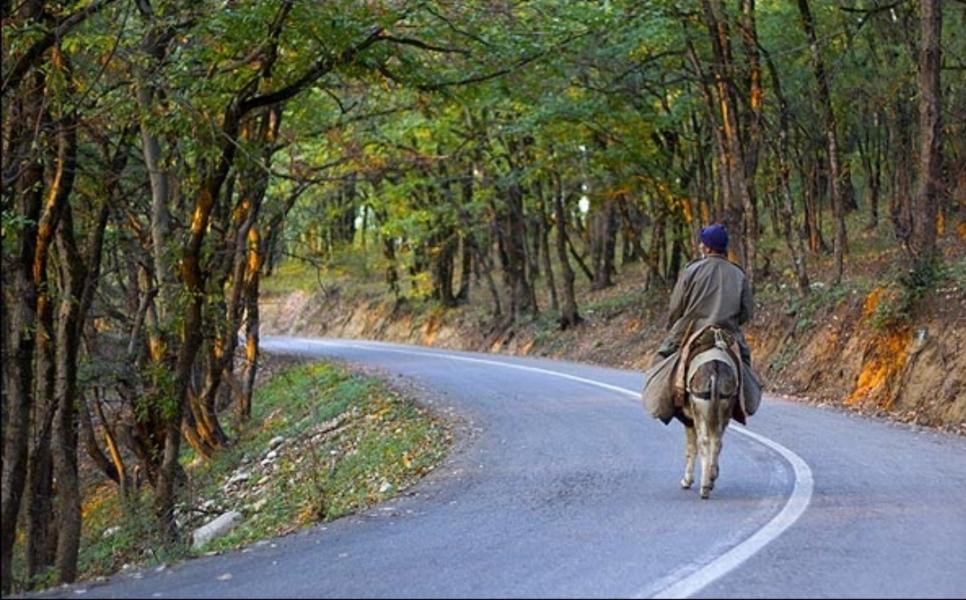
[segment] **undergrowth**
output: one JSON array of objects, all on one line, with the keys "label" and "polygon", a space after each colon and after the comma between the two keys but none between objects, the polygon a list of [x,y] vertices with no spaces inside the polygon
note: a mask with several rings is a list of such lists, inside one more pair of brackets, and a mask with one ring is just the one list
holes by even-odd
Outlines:
[{"label": "undergrowth", "polygon": [[[181,457],[188,479],[178,502],[178,519],[182,527],[178,543],[165,545],[157,536],[151,489],[146,486],[124,500],[110,481],[95,488],[85,497],[83,527],[79,561],[80,580],[98,579],[126,568],[152,568],[196,555],[239,548],[252,542],[288,533],[312,523],[332,520],[392,497],[434,468],[444,455],[451,438],[442,422],[374,377],[358,375],[331,364],[309,363],[281,370],[256,389],[251,421],[235,434],[233,444],[205,462],[187,448]],[[227,510],[239,510],[244,518],[229,534],[197,550],[190,546],[190,531]],[[285,439],[276,461],[266,468],[262,464],[270,441],[278,436]],[[243,470],[253,473],[241,488],[226,491],[226,481]],[[47,571],[34,581],[34,588],[52,585],[55,576]],[[14,566],[21,573],[22,563]]]},{"label": "undergrowth", "polygon": [[950,267],[933,259],[913,268],[907,268],[894,273],[888,278],[882,295],[871,318],[872,325],[878,330],[893,329],[911,323],[915,316],[915,311],[920,301],[946,281],[954,278],[954,273]]}]

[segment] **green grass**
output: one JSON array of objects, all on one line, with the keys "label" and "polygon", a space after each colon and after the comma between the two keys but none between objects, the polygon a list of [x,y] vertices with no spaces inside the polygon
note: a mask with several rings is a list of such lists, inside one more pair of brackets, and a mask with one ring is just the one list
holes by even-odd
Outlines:
[{"label": "green grass", "polygon": [[[151,489],[146,487],[125,504],[113,484],[104,484],[89,494],[85,501],[79,566],[82,580],[115,573],[125,564],[146,568],[213,551],[225,551],[358,511],[390,497],[414,483],[442,459],[451,440],[443,423],[375,378],[359,375],[332,364],[313,363],[282,369],[256,390],[251,421],[234,436],[234,443],[207,462],[197,458],[189,447],[181,455],[189,479],[180,503],[196,506],[205,499],[218,499],[220,510],[239,509],[244,519],[229,534],[196,551],[189,546],[190,531],[217,514],[187,524],[179,544],[164,546],[156,536]],[[247,482],[249,498],[225,497],[221,489],[227,479],[241,467],[255,473],[272,437],[285,436],[275,470],[261,486],[256,485],[264,475],[256,474]],[[340,429],[327,435],[317,436],[320,425],[340,423]],[[55,583],[53,574],[47,573],[37,582],[41,587]],[[253,505],[263,499],[257,511]]]},{"label": "green grass", "polygon": [[297,290],[309,291],[319,289],[325,280],[322,272],[306,262],[294,260],[288,260],[283,262],[275,268],[271,276],[263,278],[260,283],[260,291],[265,294],[282,294]]},{"label": "green grass", "polygon": [[[297,452],[281,452],[277,470],[251,501],[233,506],[244,514],[246,519],[227,536],[213,542],[206,550],[224,550],[290,531],[312,522],[329,520],[364,508],[389,497],[419,478],[441,459],[446,449],[447,435],[442,424],[411,403],[401,398],[376,378],[353,375],[343,369],[328,364],[311,364],[277,374],[261,391],[253,422],[263,424],[258,429],[247,432],[232,450],[201,466],[195,473],[203,498],[216,496],[220,487],[245,455],[259,461],[272,437],[284,436],[288,447],[290,440],[300,439]],[[336,434],[313,439],[317,426],[334,420],[344,424]],[[263,500],[262,508],[253,511],[252,504]],[[380,492],[386,482],[393,487]]]}]

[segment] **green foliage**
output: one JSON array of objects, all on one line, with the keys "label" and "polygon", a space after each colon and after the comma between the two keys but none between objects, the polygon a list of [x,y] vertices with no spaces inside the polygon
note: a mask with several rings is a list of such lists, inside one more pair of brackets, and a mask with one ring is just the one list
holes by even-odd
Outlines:
[{"label": "green foliage", "polygon": [[904,270],[892,277],[892,281],[886,285],[871,319],[873,326],[881,330],[898,327],[911,322],[917,306],[921,300],[931,293],[944,281],[950,279],[951,271],[942,263],[934,259],[925,262],[918,266]]},{"label": "green foliage", "polygon": [[[89,360],[81,383],[109,388],[133,381],[135,416],[170,418],[179,402],[171,357],[177,356],[186,309],[193,302],[178,267],[205,183],[224,176],[198,252],[205,279],[202,360],[231,322],[224,314],[227,278],[217,265],[231,262],[234,211],[244,204],[248,170],[266,175],[268,192],[257,223],[277,213],[285,222],[273,251],[305,263],[283,263],[263,287],[268,291],[321,288],[325,293],[359,293],[341,282],[394,270],[417,323],[439,307],[432,298],[439,285],[434,260],[472,241],[478,251],[473,268],[501,268],[493,250],[506,247],[509,198],[519,192],[526,235],[532,237],[551,199],[562,198],[572,241],[587,248],[604,202],[620,199],[622,235],[669,226],[665,247],[689,235],[695,198],[718,208],[723,195],[714,131],[720,131],[718,108],[703,84],[713,80],[711,39],[698,0],[563,2],[558,0],[437,2],[220,2],[150,2],[156,15],[144,17],[137,2],[112,2],[55,36],[63,63],[48,48],[30,69],[45,83],[4,92],[3,121],[28,139],[5,141],[5,189],[34,184],[44,197],[57,162],[56,124],[65,113],[77,112],[78,160],[70,203],[77,240],[89,239],[99,200],[111,197],[104,263],[94,306],[96,347],[121,359]],[[870,3],[812,3],[821,53],[827,67],[843,155],[861,192],[871,187],[863,160],[869,152],[882,160],[883,208],[903,174],[914,174],[912,145],[903,156],[899,143],[917,140],[916,2],[862,12]],[[759,50],[772,58],[789,104],[792,211],[798,228],[807,195],[811,210],[825,213],[822,234],[831,240],[823,137],[812,59],[794,2],[761,2],[754,6]],[[375,466],[379,455],[397,465],[411,446],[360,430],[352,459],[336,465],[323,454],[312,454],[313,487],[280,488],[268,511],[283,521],[292,506],[331,516],[373,498],[370,483],[339,491],[342,481],[400,475]],[[247,443],[263,443],[273,434],[295,435],[310,423],[369,406],[356,399],[380,394],[371,387],[316,373],[292,376],[300,401],[270,387],[265,392],[299,419],[264,413],[265,427],[211,463],[212,480],[228,472]],[[778,203],[776,150],[778,110],[774,78],[764,74],[762,143],[753,159],[758,225],[764,225]],[[23,19],[19,8],[2,21],[4,74],[63,19],[85,10],[86,3],[39,3],[47,13],[40,19]],[[903,322],[944,276],[937,266],[895,276],[874,317],[876,327]],[[750,63],[738,4],[722,2],[731,36],[730,92],[736,97],[742,134],[750,133]],[[944,114],[964,103],[954,58],[966,55],[964,25],[952,3],[944,3]],[[141,303],[149,311],[142,324],[167,342],[165,362],[135,374],[124,351]],[[262,124],[249,120],[228,131],[235,108],[298,83],[280,105],[278,136],[269,141],[251,133]],[[170,231],[153,240],[152,174],[144,156],[151,136],[159,143],[159,165],[170,182]],[[828,309],[861,286],[851,283],[790,301],[797,335],[809,332]],[[4,197],[1,229],[6,290],[10,261],[30,221],[16,193]],[[588,316],[609,319],[641,305],[641,295],[629,293],[581,306]],[[891,250],[893,236],[857,236],[859,214],[849,218],[851,252]],[[953,157],[962,157],[963,122],[946,120],[944,148]],[[536,321],[538,347],[555,343],[556,320],[547,310]],[[18,128],[18,111],[34,102],[46,116]],[[35,163],[42,172],[32,184],[12,166]],[[758,255],[780,254],[783,246],[765,236]],[[127,163],[120,174],[106,169],[116,151]],[[56,246],[48,270],[54,275],[64,260]],[[590,202],[588,215],[576,208],[582,195]],[[401,439],[425,439],[416,426]],[[301,195],[287,216],[282,212],[297,191]],[[813,272],[825,256],[808,256]],[[953,281],[966,279],[958,266]]]}]

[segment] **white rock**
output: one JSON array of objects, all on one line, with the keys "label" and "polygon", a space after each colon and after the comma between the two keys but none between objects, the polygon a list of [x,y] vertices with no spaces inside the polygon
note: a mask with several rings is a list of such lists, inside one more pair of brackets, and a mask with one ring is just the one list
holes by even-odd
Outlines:
[{"label": "white rock", "polygon": [[120,526],[113,526],[104,530],[102,535],[102,539],[106,539],[113,536],[121,530]]},{"label": "white rock", "polygon": [[199,549],[209,542],[226,534],[242,519],[242,515],[237,511],[230,511],[223,514],[194,531],[192,535],[192,548]]},{"label": "white rock", "polygon": [[269,451],[266,455],[266,460],[272,461],[277,458],[278,454],[278,451],[273,449]]},{"label": "white rock", "polygon": [[387,481],[384,481],[381,485],[379,489],[379,493],[386,493],[392,490],[393,489],[393,485]]},{"label": "white rock", "polygon": [[228,484],[230,485],[247,481],[251,476],[249,472],[245,471],[240,471],[235,474],[229,479]]},{"label": "white rock", "polygon": [[270,440],[269,445],[269,450],[274,450],[284,442],[285,438],[281,436],[276,436]]}]

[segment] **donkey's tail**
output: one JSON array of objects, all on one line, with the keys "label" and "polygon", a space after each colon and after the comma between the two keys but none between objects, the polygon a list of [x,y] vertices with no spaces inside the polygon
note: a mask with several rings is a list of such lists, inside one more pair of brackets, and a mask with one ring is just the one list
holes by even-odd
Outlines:
[{"label": "donkey's tail", "polygon": [[718,364],[714,364],[714,368],[710,377],[710,397],[712,406],[716,406],[719,400],[720,396],[717,383]]}]

